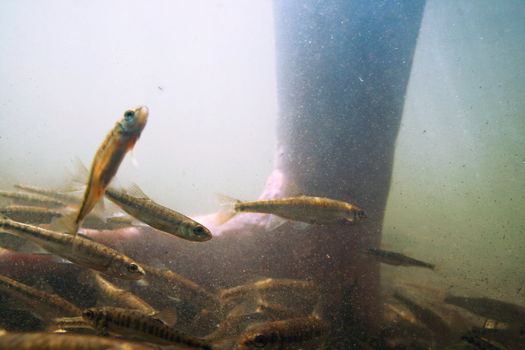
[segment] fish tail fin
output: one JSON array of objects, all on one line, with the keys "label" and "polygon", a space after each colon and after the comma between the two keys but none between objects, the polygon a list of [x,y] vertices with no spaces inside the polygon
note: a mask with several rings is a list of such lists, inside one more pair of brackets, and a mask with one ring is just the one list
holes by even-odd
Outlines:
[{"label": "fish tail fin", "polygon": [[238,206],[241,202],[240,200],[218,193],[220,194],[216,194],[218,200],[221,206],[221,210],[217,213],[216,218],[216,222],[219,226],[225,223],[235,216],[238,212]]},{"label": "fish tail fin", "polygon": [[50,225],[50,229],[52,230],[76,235],[77,231],[78,231],[79,225],[76,220],[77,218],[77,211],[73,211],[53,220]]}]

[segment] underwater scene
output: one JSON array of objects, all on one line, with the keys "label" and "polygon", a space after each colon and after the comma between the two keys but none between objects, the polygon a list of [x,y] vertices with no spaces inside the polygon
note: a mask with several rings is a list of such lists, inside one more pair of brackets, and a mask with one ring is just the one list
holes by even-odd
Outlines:
[{"label": "underwater scene", "polygon": [[493,1],[411,0],[291,0],[21,1],[3,0],[0,9],[0,350],[184,349],[219,350],[278,349],[296,350],[397,349],[525,349],[525,27],[525,2],[518,0]]}]

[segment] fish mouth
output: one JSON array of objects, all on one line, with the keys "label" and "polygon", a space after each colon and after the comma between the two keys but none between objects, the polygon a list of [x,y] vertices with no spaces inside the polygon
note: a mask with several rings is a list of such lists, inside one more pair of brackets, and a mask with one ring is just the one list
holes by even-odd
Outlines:
[{"label": "fish mouth", "polygon": [[138,106],[135,110],[135,117],[138,123],[141,124],[145,124],[145,123],[147,120],[149,115],[149,111],[148,107],[144,106]]}]

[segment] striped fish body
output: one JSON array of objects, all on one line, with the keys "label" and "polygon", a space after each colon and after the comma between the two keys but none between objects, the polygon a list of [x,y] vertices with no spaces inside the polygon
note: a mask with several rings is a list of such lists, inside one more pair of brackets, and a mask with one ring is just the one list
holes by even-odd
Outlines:
[{"label": "striped fish body", "polygon": [[16,184],[14,187],[23,191],[40,195],[51,198],[69,204],[77,204],[80,199],[78,196],[66,193],[63,193],[55,190],[43,188],[27,185],[20,184]]},{"label": "striped fish body", "polygon": [[326,333],[326,325],[318,316],[308,316],[310,317],[298,318],[269,322],[250,327],[241,337],[238,346],[238,350],[261,349],[293,349],[300,345],[319,339]]},{"label": "striped fish body", "polygon": [[6,216],[15,221],[19,221],[30,224],[49,224],[54,219],[62,217],[62,213],[56,210],[46,208],[46,207],[25,206],[19,205],[11,205],[0,209],[0,215]]},{"label": "striped fish body", "polygon": [[66,300],[55,294],[48,293],[37,289],[7,277],[0,274],[0,291],[5,293],[20,301],[31,308],[31,310],[47,319],[63,316],[81,316],[81,310]]},{"label": "striped fish body", "polygon": [[75,236],[68,234],[53,231],[30,225],[21,223],[8,219],[0,219],[0,229],[6,232],[31,241],[48,251],[64,258],[79,265],[93,269],[115,277],[126,279],[140,279],[144,277],[144,271],[138,264],[128,257],[108,247],[79,235]]},{"label": "striped fish body", "polygon": [[161,205],[153,201],[144,195],[138,197],[127,193],[123,191],[118,191],[109,187],[105,193],[106,197],[130,215],[154,228],[190,241],[206,241],[212,238],[211,234],[208,229],[192,219],[182,214]]},{"label": "striped fish body", "polygon": [[342,201],[319,197],[300,196],[273,200],[262,200],[250,202],[236,202],[233,209],[237,212],[247,212],[272,214],[286,219],[314,224],[328,224],[340,222],[350,222],[355,223],[361,219],[366,217],[363,210],[352,204]]},{"label": "striped fish body", "polygon": [[8,333],[0,335],[0,349],[5,350],[149,350],[154,348],[147,346],[138,344],[126,343],[119,341],[95,336],[72,334],[33,333]]},{"label": "striped fish body", "polygon": [[104,307],[102,308],[91,308],[84,310],[83,315],[84,319],[92,323],[99,333],[103,335],[112,334],[157,344],[168,345],[177,345],[177,349],[194,350],[192,349],[207,350],[213,349],[210,344],[204,340],[177,331],[162,322],[139,311],[112,307]]},{"label": "striped fish body", "polygon": [[19,192],[14,192],[0,191],[0,197],[8,198],[14,202],[19,205],[28,205],[41,206],[51,208],[60,208],[66,206],[64,202],[51,198],[45,196],[25,193]]},{"label": "striped fish body", "polygon": [[138,310],[146,314],[151,314],[155,313],[155,309],[143,300],[129,291],[119,288],[105,279],[97,273],[90,273],[93,277],[93,283],[99,295],[111,305],[119,305],[126,308]]},{"label": "striped fish body", "polygon": [[133,110],[126,111],[123,118],[117,122],[114,128],[110,131],[97,151],[93,160],[86,188],[80,208],[74,222],[74,226],[67,229],[72,233],[76,233],[81,222],[101,198],[110,182],[117,172],[119,167],[127,152],[133,148],[141,133],[146,124],[148,116],[148,109],[145,107],[140,107]]}]

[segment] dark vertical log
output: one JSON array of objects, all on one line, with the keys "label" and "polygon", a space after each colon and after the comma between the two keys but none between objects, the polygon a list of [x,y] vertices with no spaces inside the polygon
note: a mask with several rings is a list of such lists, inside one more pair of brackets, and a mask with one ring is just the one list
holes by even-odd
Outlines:
[{"label": "dark vertical log", "polygon": [[365,247],[378,245],[392,171],[395,143],[400,124],[407,85],[425,1],[371,1],[349,0],[311,1],[292,0],[274,2],[276,29],[279,107],[280,111],[278,133],[281,157],[278,166],[287,177],[288,193],[297,192],[346,200],[363,207],[369,215],[369,222],[361,226],[333,228],[312,228],[316,233],[327,237],[318,243],[332,252],[334,262],[317,273],[325,277],[326,285],[343,283],[346,287],[336,293],[335,287],[328,291],[352,299],[347,310],[331,310],[340,313],[338,318],[344,326],[343,330],[374,318],[379,313],[378,282],[379,277],[378,268],[360,256],[360,250]]}]

